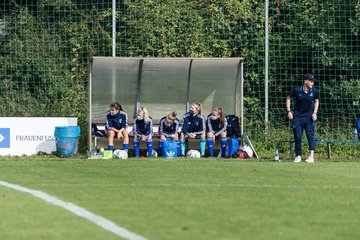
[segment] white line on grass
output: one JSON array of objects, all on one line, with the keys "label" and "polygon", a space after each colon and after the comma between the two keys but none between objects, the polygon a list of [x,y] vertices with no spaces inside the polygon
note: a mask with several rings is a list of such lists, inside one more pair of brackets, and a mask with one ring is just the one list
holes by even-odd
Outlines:
[{"label": "white line on grass", "polygon": [[106,230],[113,233],[118,236],[126,239],[133,240],[146,240],[145,238],[129,231],[117,225],[113,222],[101,216],[95,214],[91,212],[72,203],[63,201],[57,198],[40,191],[26,188],[19,185],[8,183],[0,180],[0,186],[2,186],[19,191],[26,193],[28,193],[49,203],[63,208],[73,213],[78,216],[86,219]]}]

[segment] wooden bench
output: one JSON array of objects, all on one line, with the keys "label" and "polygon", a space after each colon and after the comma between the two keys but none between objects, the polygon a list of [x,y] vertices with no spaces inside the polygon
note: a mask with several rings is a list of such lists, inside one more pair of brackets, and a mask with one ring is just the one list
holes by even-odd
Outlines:
[{"label": "wooden bench", "polygon": [[[159,138],[159,134],[160,120],[158,119],[153,119],[153,138],[152,136],[154,149],[157,149]],[[95,147],[98,149],[102,147],[106,148],[108,143],[107,137],[97,136],[93,134],[92,135],[93,142]],[[134,125],[133,119],[132,119],[128,121],[128,126],[127,130],[129,134],[129,149],[133,149],[133,123]],[[187,144],[186,144],[188,149],[198,149],[199,147],[199,139],[186,139]],[[92,123],[96,124],[97,128],[100,130],[105,130],[105,121],[98,120],[94,120]],[[122,140],[120,139],[114,138],[114,147],[117,148],[121,148]],[[140,142],[140,148],[142,149],[146,149],[146,144],[141,141]],[[216,149],[220,149],[220,145],[219,141],[216,141],[215,148]],[[181,129],[181,125],[178,132],[180,135]],[[180,125],[182,122],[180,119]]]},{"label": "wooden bench", "polygon": [[[98,149],[102,147],[106,148],[108,143],[107,137],[105,136],[98,136],[94,134],[92,134],[93,144],[95,145],[92,147],[96,147]],[[158,142],[159,138],[159,134],[158,132],[160,123],[160,119],[153,119],[153,142]],[[127,132],[129,133],[129,149],[133,147],[133,144],[130,144],[132,141],[134,136],[133,135],[133,123],[134,125],[133,119],[129,119],[128,122]],[[98,130],[103,131],[105,130],[105,121],[103,120],[93,120],[91,124],[95,124],[98,129]],[[117,148],[121,148],[120,144],[123,143],[121,139],[114,138],[114,147]],[[142,147],[143,143],[139,145]]]},{"label": "wooden bench", "polygon": [[[340,144],[354,144],[359,143],[359,141],[353,140],[316,140],[316,143],[326,143],[327,147],[327,155],[328,159],[331,159],[331,144],[339,143]],[[283,144],[284,143],[289,143],[290,147],[290,157],[289,155],[290,160],[293,160],[294,158],[294,145],[295,141],[293,140],[278,140],[275,146],[275,154],[274,161],[280,161],[279,152],[279,145]],[[305,140],[302,140],[302,143],[306,143],[309,141]]]}]

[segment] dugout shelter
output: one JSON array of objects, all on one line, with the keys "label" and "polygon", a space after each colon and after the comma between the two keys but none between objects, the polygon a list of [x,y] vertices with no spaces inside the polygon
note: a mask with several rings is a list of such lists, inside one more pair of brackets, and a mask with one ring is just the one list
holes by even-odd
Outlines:
[{"label": "dugout shelter", "polygon": [[89,148],[91,149],[94,145],[91,135],[91,127],[92,123],[100,124],[105,122],[105,113],[112,102],[119,102],[128,115],[130,126],[139,106],[143,106],[147,108],[155,123],[162,117],[174,111],[178,113],[179,120],[186,113],[193,102],[200,102],[203,106],[203,115],[206,117],[214,107],[221,106],[226,114],[234,114],[240,117],[242,134],[243,132],[243,68],[244,58],[134,58],[112,57],[92,57],[89,86]]}]

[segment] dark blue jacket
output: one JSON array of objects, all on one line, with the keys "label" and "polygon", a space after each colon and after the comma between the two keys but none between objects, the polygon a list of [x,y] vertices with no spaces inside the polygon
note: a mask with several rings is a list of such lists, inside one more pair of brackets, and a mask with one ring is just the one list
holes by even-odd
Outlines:
[{"label": "dark blue jacket", "polygon": [[226,131],[228,123],[227,124],[227,120],[224,116],[224,122],[223,124],[221,123],[219,118],[215,120],[211,118],[212,114],[209,114],[207,118],[207,122],[206,129],[208,132],[213,132],[215,136],[217,136],[221,134],[221,132]]},{"label": "dark blue jacket", "polygon": [[134,120],[134,133],[140,138],[142,135],[149,136],[149,134],[153,132],[153,122],[151,117],[150,116],[148,120],[146,123],[144,119],[140,120],[139,121],[136,117]]},{"label": "dark blue jacket", "polygon": [[169,137],[174,134],[177,134],[178,132],[179,127],[180,123],[178,118],[175,118],[174,122],[169,126],[166,124],[167,120],[166,122],[167,117],[166,116],[162,118],[161,117],[159,129],[159,134],[161,134],[165,136],[165,137]]},{"label": "dark blue jacket", "polygon": [[105,119],[106,123],[105,127],[106,129],[110,129],[114,128],[120,130],[121,128],[125,128],[125,130],[128,126],[128,118],[127,113],[123,111],[119,111],[118,113],[113,116],[109,113],[111,112],[110,111],[106,112],[106,116]]},{"label": "dark blue jacket", "polygon": [[204,133],[205,133],[205,120],[203,116],[201,115],[192,116],[190,113],[186,113],[184,116],[184,120],[182,126],[182,132],[186,135],[190,133],[195,133],[196,135],[200,135]]}]

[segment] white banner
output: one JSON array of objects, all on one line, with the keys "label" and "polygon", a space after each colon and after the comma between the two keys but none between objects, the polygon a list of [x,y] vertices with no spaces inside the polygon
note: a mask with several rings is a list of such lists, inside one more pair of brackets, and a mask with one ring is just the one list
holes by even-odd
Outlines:
[{"label": "white banner", "polygon": [[41,152],[52,153],[50,152],[56,151],[56,144],[54,135],[55,127],[60,126],[77,126],[77,117],[0,117],[0,156],[11,155],[15,156],[26,155],[32,155]]}]

